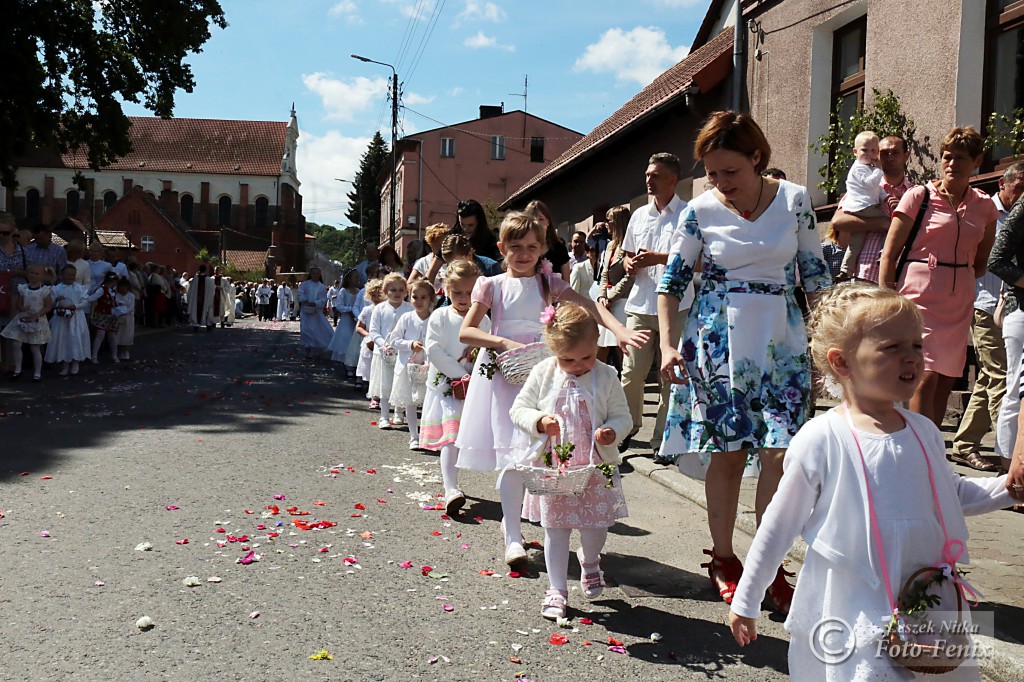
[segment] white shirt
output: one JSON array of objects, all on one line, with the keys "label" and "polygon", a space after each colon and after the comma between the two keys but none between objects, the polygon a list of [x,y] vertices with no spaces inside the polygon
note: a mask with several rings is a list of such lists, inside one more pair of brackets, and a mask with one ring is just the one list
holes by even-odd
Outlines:
[{"label": "white shirt", "polygon": [[840,204],[840,208],[847,213],[860,211],[876,205],[884,205],[886,201],[886,194],[882,188],[884,177],[882,170],[855,160],[848,174],[846,181],[846,193]]},{"label": "white shirt", "polygon": [[263,305],[269,304],[271,295],[272,295],[273,291],[268,285],[261,285],[256,291],[257,300],[258,304]]},{"label": "white shirt", "polygon": [[[1003,285],[1002,281],[989,270],[976,280],[976,297],[973,308],[987,313],[991,315],[995,313],[1001,289]],[[991,198],[999,213],[996,230],[997,234],[1003,229],[1009,209],[1003,205],[997,191]]]},{"label": "white shirt", "polygon": [[[637,210],[630,219],[623,242],[623,251],[635,254],[641,249],[661,253],[668,253],[671,247],[672,235],[683,222],[683,216],[687,203],[674,194],[665,209],[659,212],[653,199],[644,207]],[[665,269],[664,264],[636,269],[634,283],[626,304],[625,309],[627,313],[657,315],[657,286]]]}]

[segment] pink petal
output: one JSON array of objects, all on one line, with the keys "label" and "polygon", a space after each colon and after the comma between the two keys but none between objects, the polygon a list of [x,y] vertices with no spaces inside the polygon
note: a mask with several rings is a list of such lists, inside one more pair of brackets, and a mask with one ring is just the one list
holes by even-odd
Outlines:
[{"label": "pink petal", "polygon": [[446,612],[451,612],[455,610],[455,607],[449,604],[444,604],[442,609]]},{"label": "pink petal", "polygon": [[405,561],[398,565],[402,568],[407,569],[412,568],[414,562],[410,561]]}]

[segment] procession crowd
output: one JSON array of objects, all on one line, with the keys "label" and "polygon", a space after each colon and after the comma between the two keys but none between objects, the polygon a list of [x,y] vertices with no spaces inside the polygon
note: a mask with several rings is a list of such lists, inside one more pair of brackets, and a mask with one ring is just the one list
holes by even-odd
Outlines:
[{"label": "procession crowd", "polygon": [[[707,172],[707,190],[688,203],[676,196],[681,161],[671,153],[654,154],[644,171],[649,203],[633,212],[619,206],[608,211],[605,222],[562,242],[549,209],[540,201],[505,216],[495,233],[478,201],[460,202],[455,224],[427,228],[425,255],[406,265],[396,253],[367,246],[367,258],[328,288],[317,267],[298,285],[254,283],[237,292],[216,273],[200,272],[188,283],[185,308],[194,327],[231,323],[235,303],[267,320],[298,309],[301,345],[308,357],[329,356],[366,395],[379,429],[408,428],[410,449],[439,453],[446,513],[458,515],[467,500],[458,483],[459,469],[496,472],[505,561],[518,570],[529,560],[522,519],[542,525],[548,584],[540,613],[553,621],[567,616],[569,605],[568,569],[572,530],[579,534],[580,592],[592,600],[606,587],[600,559],[609,527],[628,513],[617,466],[642,429],[644,384],[656,361],[661,391],[650,454],[705,483],[711,548],[704,550],[710,583],[730,609],[730,628],[740,646],[754,642],[763,598],[788,617],[790,675],[797,680],[905,680],[927,662],[877,647],[879,642],[907,641],[909,620],[975,595],[955,563],[968,563],[966,516],[1004,509],[1024,499],[1024,451],[1016,444],[1024,327],[1024,164],[1007,168],[992,198],[969,184],[983,157],[983,139],[972,127],[956,128],[942,141],[938,179],[918,186],[908,181],[906,140],[863,131],[829,239],[822,244],[807,190],[770,168],[771,148],[758,124],[746,114],[716,112],[707,119],[692,150]],[[991,477],[960,477],[950,466],[940,428],[954,380],[963,374],[971,334],[981,370],[951,456],[972,467],[1002,471]],[[43,274],[28,266],[3,335],[17,341],[48,309],[35,304]],[[759,528],[745,562],[736,556],[733,541],[741,478],[757,475],[756,511]],[[838,618],[852,625],[849,657],[823,660],[810,639],[819,623]],[[979,679],[978,668],[946,653],[931,660],[942,679]],[[809,546],[795,588],[781,562],[798,534]],[[822,387],[838,399],[838,406],[812,419],[815,395]],[[984,459],[979,441],[996,425],[998,463]],[[11,252],[0,220],[0,271]],[[104,273],[90,278],[88,300],[106,286]],[[923,569],[909,592],[903,583]]]}]

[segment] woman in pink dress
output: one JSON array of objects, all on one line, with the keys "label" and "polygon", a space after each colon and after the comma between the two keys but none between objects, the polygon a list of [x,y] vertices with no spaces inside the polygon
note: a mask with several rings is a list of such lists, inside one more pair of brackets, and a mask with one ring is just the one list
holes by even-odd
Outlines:
[{"label": "woman in pink dress", "polygon": [[[970,126],[952,130],[941,145],[941,178],[907,191],[895,211],[881,256],[879,281],[882,286],[896,289],[919,306],[924,320],[923,348],[925,363],[924,377],[910,402],[911,409],[941,426],[954,380],[962,375],[966,357],[967,339],[972,318],[976,279],[986,272],[989,252],[994,242],[997,210],[987,194],[970,186],[970,178],[981,162],[984,150],[982,136]],[[917,234],[911,240],[911,231],[927,198]],[[905,267],[897,276],[897,263],[906,246]]]}]

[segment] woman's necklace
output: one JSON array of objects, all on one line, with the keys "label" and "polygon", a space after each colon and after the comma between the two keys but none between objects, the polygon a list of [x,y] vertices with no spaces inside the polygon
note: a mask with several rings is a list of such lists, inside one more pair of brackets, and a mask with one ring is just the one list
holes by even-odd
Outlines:
[{"label": "woman's necklace", "polygon": [[729,202],[733,209],[737,211],[745,220],[749,220],[759,206],[763,194],[763,190],[765,182],[762,176],[757,200],[754,206],[751,210],[744,211],[739,209],[733,201],[729,199]]}]

